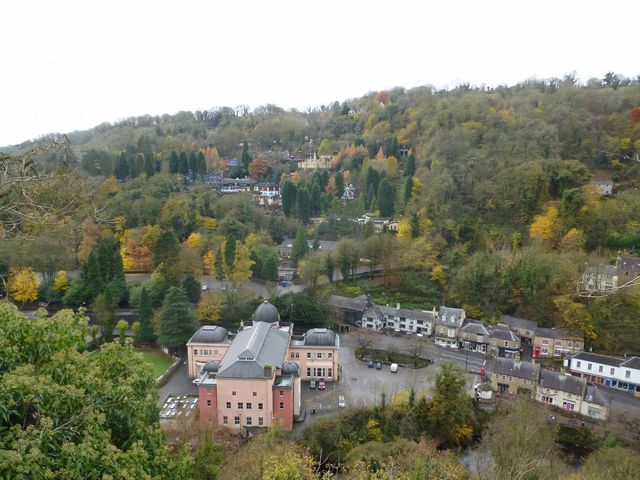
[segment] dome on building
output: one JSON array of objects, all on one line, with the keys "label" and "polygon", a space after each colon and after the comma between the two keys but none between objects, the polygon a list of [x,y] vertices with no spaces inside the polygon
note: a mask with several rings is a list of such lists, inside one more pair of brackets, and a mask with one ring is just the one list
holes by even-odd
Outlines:
[{"label": "dome on building", "polygon": [[202,371],[203,372],[217,373],[219,369],[221,362],[220,360],[210,360],[203,366]]},{"label": "dome on building", "polygon": [[297,363],[293,362],[288,362],[284,363],[281,370],[283,375],[299,375],[299,366]]},{"label": "dome on building", "polygon": [[269,302],[266,299],[263,303],[258,306],[253,315],[254,322],[258,322],[275,323],[279,321],[279,315],[277,309]]},{"label": "dome on building", "polygon": [[308,330],[305,336],[304,344],[310,346],[335,346],[336,336],[332,330],[324,328],[317,328]]},{"label": "dome on building", "polygon": [[192,337],[188,343],[220,343],[224,342],[228,335],[228,331],[224,328],[220,326],[205,325],[196,332]]}]

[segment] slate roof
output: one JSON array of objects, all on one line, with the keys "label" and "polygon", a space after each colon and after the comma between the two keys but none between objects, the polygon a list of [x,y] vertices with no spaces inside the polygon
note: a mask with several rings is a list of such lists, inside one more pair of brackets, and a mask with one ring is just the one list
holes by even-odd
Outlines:
[{"label": "slate roof", "polygon": [[225,341],[228,335],[228,331],[224,328],[220,326],[206,325],[198,330],[191,338],[188,343],[209,343],[213,344],[222,343]]},{"label": "slate roof", "polygon": [[436,321],[437,323],[453,327],[460,327],[464,319],[464,310],[455,308],[440,306],[439,313]]},{"label": "slate roof", "polygon": [[276,368],[282,367],[289,340],[289,332],[273,328],[269,323],[261,322],[254,322],[252,326],[239,331],[231,344],[222,361],[217,378],[264,378],[264,369],[265,365],[272,365],[274,374]]},{"label": "slate roof", "polygon": [[584,379],[559,372],[545,369],[541,369],[539,384],[542,387],[565,392],[577,395],[582,396],[585,383]]},{"label": "slate roof", "polygon": [[305,346],[335,346],[337,338],[335,334],[331,329],[323,328],[316,328],[308,330],[305,336],[304,343]]},{"label": "slate roof", "polygon": [[640,258],[632,257],[618,257],[616,263],[616,267],[619,272],[630,272],[631,275],[638,275],[640,272]]},{"label": "slate roof", "polygon": [[617,367],[623,362],[623,359],[589,352],[579,352],[571,357],[572,361],[577,360],[590,362]]},{"label": "slate roof", "polygon": [[413,309],[408,309],[398,308],[387,306],[380,306],[380,309],[383,314],[393,317],[397,316],[400,317],[404,317],[410,319],[434,321],[434,316],[433,312],[421,310]]},{"label": "slate roof", "polygon": [[361,295],[354,298],[335,295],[331,295],[328,302],[329,305],[334,307],[348,310],[352,310],[364,312],[369,304],[369,298],[365,295]]},{"label": "slate roof", "polygon": [[628,368],[639,369],[640,369],[640,357],[636,357],[634,356],[620,364],[620,366]]},{"label": "slate roof", "polygon": [[576,337],[582,338],[582,336],[580,335],[552,328],[547,328],[539,327],[535,329],[535,335],[538,337],[550,338],[555,339],[562,339]]},{"label": "slate roof", "polygon": [[276,308],[267,300],[266,300],[258,306],[255,311],[253,315],[253,322],[277,323],[279,321],[280,317]]},{"label": "slate roof", "polygon": [[468,319],[468,323],[461,328],[460,332],[476,334],[477,335],[483,335],[488,336],[490,335],[489,331],[487,327],[483,322],[476,320]]},{"label": "slate roof", "polygon": [[587,385],[584,399],[588,402],[596,404],[603,406],[608,406],[609,402],[607,400],[598,388],[594,386]]},{"label": "slate roof", "polygon": [[518,328],[530,330],[535,330],[538,326],[536,321],[527,320],[512,316],[508,315],[501,315],[499,322],[507,325],[514,328]]},{"label": "slate roof", "polygon": [[507,375],[532,381],[536,381],[538,376],[539,366],[536,364],[529,362],[520,361],[508,358],[496,357],[494,363],[493,370],[493,374]]},{"label": "slate roof", "polygon": [[490,337],[505,341],[519,342],[520,340],[519,336],[514,332],[507,327],[495,326],[491,329]]}]

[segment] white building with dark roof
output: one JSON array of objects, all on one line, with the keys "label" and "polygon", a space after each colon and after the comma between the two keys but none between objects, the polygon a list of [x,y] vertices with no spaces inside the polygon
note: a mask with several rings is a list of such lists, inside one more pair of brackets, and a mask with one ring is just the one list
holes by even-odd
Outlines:
[{"label": "white building with dark roof", "polygon": [[581,377],[586,378],[588,382],[597,385],[601,385],[626,391],[636,394],[640,394],[640,357],[630,357],[626,358],[602,355],[589,352],[580,352],[565,360],[565,366],[568,367],[572,374]]},{"label": "white building with dark roof", "polygon": [[441,306],[435,321],[435,344],[438,345],[458,349],[458,331],[461,327],[466,317],[466,312],[462,309]]}]

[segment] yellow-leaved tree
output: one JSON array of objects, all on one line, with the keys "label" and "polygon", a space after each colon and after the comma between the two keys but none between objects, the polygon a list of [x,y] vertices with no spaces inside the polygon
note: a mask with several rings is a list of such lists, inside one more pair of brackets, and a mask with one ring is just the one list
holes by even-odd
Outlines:
[{"label": "yellow-leaved tree", "polygon": [[404,219],[399,221],[398,225],[397,238],[404,240],[412,240],[411,223],[407,220]]},{"label": "yellow-leaved tree", "polygon": [[215,254],[211,249],[203,256],[202,260],[203,266],[203,270],[205,274],[210,275],[214,273],[215,263]]},{"label": "yellow-leaved tree", "polygon": [[34,301],[38,298],[38,289],[40,285],[40,278],[38,274],[33,271],[31,267],[23,267],[19,269],[11,269],[9,276],[8,288],[10,296],[15,300],[22,303]]},{"label": "yellow-leaved tree", "polygon": [[585,305],[574,301],[568,294],[554,297],[554,303],[560,314],[562,322],[562,327],[571,332],[583,334],[587,339],[594,340],[597,338],[592,318]]},{"label": "yellow-leaved tree", "polygon": [[63,294],[67,291],[68,287],[68,280],[66,272],[67,271],[61,270],[57,272],[57,273],[54,279],[53,286],[54,290],[59,293]]},{"label": "yellow-leaved tree", "polygon": [[241,282],[249,280],[252,275],[251,267],[256,263],[250,258],[250,253],[248,247],[240,241],[236,241],[235,261],[233,267],[233,271],[228,275],[232,280]]},{"label": "yellow-leaved tree", "polygon": [[558,217],[558,212],[557,207],[549,206],[545,214],[535,216],[533,222],[530,226],[529,231],[531,237],[544,241],[548,244],[552,244],[556,236],[559,222]]},{"label": "yellow-leaved tree", "polygon": [[215,323],[220,320],[222,311],[222,306],[218,297],[214,295],[209,295],[202,297],[198,305],[197,316],[198,320],[204,323]]}]

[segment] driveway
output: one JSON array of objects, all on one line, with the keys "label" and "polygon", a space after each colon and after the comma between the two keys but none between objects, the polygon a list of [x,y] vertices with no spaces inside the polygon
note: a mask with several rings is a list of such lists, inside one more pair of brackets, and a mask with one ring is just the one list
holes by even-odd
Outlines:
[{"label": "driveway", "polygon": [[158,389],[158,406],[161,407],[165,400],[170,394],[187,395],[198,395],[198,388],[193,384],[191,378],[189,380],[187,364],[183,362],[170,377],[167,383]]}]

